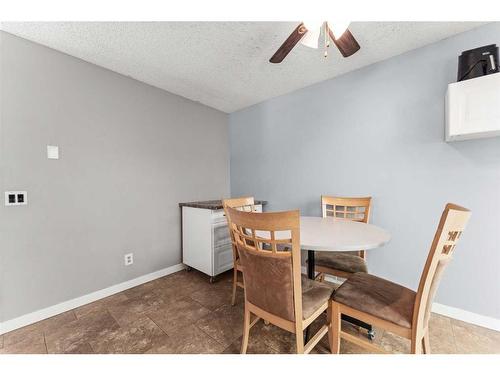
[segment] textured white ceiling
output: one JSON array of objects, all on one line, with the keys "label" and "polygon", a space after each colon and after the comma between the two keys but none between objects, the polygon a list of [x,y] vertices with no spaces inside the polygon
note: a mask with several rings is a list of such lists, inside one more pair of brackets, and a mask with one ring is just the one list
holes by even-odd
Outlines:
[{"label": "textured white ceiling", "polygon": [[322,49],[316,50],[300,45],[296,46],[282,64],[270,64],[268,60],[299,22],[95,22],[9,22],[1,24],[3,30],[171,92],[226,112],[232,112],[251,105],[333,77],[443,39],[478,26],[483,23],[461,22],[357,22],[351,24],[350,30],[361,45],[361,51],[348,58],[343,58],[336,48],[330,48],[330,56],[325,60]]}]

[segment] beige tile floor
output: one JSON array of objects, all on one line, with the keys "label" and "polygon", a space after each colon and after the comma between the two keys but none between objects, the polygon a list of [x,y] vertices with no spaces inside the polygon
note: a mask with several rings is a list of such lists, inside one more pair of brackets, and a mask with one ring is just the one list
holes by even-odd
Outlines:
[{"label": "beige tile floor", "polygon": [[[239,289],[236,307],[230,305],[231,285],[231,272],[222,275],[216,283],[210,284],[206,276],[196,271],[181,271],[48,319],[0,336],[0,353],[238,353],[240,349],[243,318],[243,291]],[[430,320],[430,344],[433,353],[500,353],[500,333],[435,314]],[[294,353],[295,347],[293,335],[276,327],[259,322],[251,330],[248,353]],[[374,342],[388,350],[400,353],[409,352],[409,341],[378,329]],[[341,349],[342,353],[368,353],[364,349],[342,340]],[[328,343],[324,339],[312,352],[316,353],[328,353]],[[357,332],[355,328],[345,323],[342,329]],[[316,328],[323,322],[316,322]]]}]

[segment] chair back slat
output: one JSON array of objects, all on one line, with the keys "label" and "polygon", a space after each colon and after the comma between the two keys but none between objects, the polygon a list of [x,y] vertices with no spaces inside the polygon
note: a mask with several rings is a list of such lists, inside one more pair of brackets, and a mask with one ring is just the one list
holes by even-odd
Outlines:
[{"label": "chair back slat", "polygon": [[264,213],[246,212],[227,207],[228,222],[234,238],[243,270],[243,275],[245,287],[245,298],[251,303],[261,309],[288,321],[295,322],[297,315],[301,320],[302,314],[301,281],[300,266],[300,215],[298,211]]},{"label": "chair back slat", "polygon": [[222,201],[223,208],[227,207],[236,208],[243,211],[254,211],[255,207],[255,204],[254,197],[240,197],[236,198],[232,198],[224,199]]},{"label": "chair back slat", "polygon": [[[229,220],[226,209],[227,207],[234,208],[239,210],[251,212],[255,210],[255,206],[254,197],[240,197],[236,198],[232,198],[224,199],[222,201],[223,208],[225,212],[226,219]],[[233,234],[231,230],[229,230],[233,253],[233,263],[237,261],[239,257],[234,238]],[[228,226],[229,228],[229,221]]]},{"label": "chair back slat", "polygon": [[[331,217],[367,223],[369,222],[369,218],[371,205],[371,197],[355,197],[353,198],[347,197],[321,196],[322,216],[325,217]],[[349,252],[359,256],[365,259],[365,251],[360,249],[359,251]]]},{"label": "chair back slat", "polygon": [[417,293],[413,316],[413,329],[416,332],[426,328],[430,317],[432,304],[438,287],[444,271],[452,258],[454,251],[463,231],[467,224],[471,214],[468,209],[448,203],[443,212],[428,255],[421,277]]},{"label": "chair back slat", "polygon": [[323,196],[321,197],[322,213],[322,217],[330,217],[341,218],[368,223],[369,219],[371,201],[371,197],[349,198],[343,197]]}]

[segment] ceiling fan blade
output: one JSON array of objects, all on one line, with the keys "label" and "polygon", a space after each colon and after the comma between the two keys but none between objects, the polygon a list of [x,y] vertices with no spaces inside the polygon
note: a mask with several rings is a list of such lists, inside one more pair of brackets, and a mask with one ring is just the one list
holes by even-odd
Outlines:
[{"label": "ceiling fan blade", "polygon": [[307,30],[303,23],[300,23],[295,29],[274,54],[269,61],[272,63],[279,63],[283,61],[283,60],[293,48],[302,38],[307,31]]},{"label": "ceiling fan blade", "polygon": [[352,34],[348,29],[344,32],[340,38],[336,39],[335,38],[331,29],[328,27],[328,32],[330,37],[344,57],[348,57],[352,55],[357,52],[360,48],[360,46]]}]

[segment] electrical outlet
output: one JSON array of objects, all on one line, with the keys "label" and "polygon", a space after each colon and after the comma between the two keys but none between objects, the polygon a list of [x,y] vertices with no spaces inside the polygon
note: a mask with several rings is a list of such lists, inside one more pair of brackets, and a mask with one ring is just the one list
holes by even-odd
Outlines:
[{"label": "electrical outlet", "polygon": [[25,191],[6,191],[5,194],[5,205],[8,206],[27,205],[27,192]]},{"label": "electrical outlet", "polygon": [[133,264],[133,253],[128,253],[130,254],[125,254],[124,258],[124,262],[125,266],[128,266]]}]

